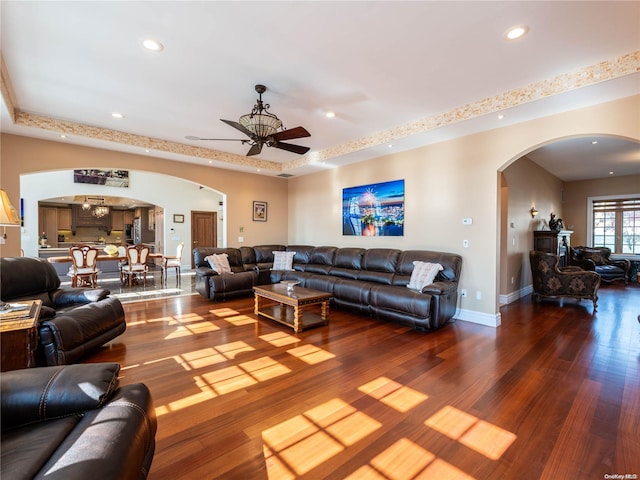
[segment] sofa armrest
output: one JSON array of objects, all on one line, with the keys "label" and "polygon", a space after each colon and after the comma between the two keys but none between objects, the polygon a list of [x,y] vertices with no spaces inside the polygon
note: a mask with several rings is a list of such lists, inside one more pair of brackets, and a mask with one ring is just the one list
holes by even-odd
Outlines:
[{"label": "sofa armrest", "polygon": [[205,277],[209,276],[218,275],[218,273],[210,267],[199,266],[195,268],[195,275],[201,277]]},{"label": "sofa armrest", "polygon": [[95,302],[105,299],[110,294],[109,290],[101,288],[90,289],[76,288],[67,288],[65,289],[60,289],[52,293],[51,297],[54,304],[57,308],[75,304],[81,304]]},{"label": "sofa armrest", "polygon": [[590,259],[578,259],[572,258],[570,261],[570,265],[574,265],[588,271],[595,271],[595,266],[596,266],[594,261]]},{"label": "sofa armrest", "polygon": [[72,415],[101,407],[118,386],[118,375],[120,367],[118,363],[97,363],[93,364],[79,364],[18,370],[4,372],[0,379],[1,397],[0,401],[1,411],[2,430],[45,420]]},{"label": "sofa armrest", "polygon": [[453,291],[457,290],[457,283],[448,281],[439,281],[428,285],[424,287],[420,292],[425,293],[436,295],[446,294]]},{"label": "sofa armrest", "polygon": [[610,259],[610,257],[607,261],[608,264],[615,266],[622,269],[625,272],[625,276],[629,271],[631,267],[631,262],[627,259]]}]

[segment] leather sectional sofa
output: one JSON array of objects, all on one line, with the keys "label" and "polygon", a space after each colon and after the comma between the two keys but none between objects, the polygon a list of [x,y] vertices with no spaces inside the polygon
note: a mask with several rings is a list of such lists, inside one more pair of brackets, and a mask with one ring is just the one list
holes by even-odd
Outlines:
[{"label": "leather sectional sofa", "polygon": [[9,302],[31,299],[42,299],[42,306],[38,328],[38,344],[35,354],[36,366],[74,364],[88,353],[123,333],[126,327],[124,310],[119,300],[108,296],[110,292],[106,289],[68,288],[60,288],[60,279],[53,266],[44,259],[31,257],[6,257],[0,259],[0,293],[2,301]]},{"label": "leather sectional sofa", "polygon": [[153,459],[157,424],[152,397],[147,387],[140,383],[119,386],[118,374],[120,366],[116,363],[95,363],[16,370],[3,373],[0,379],[1,423],[2,431],[0,449],[0,477],[4,479],[21,479],[44,478],[52,480],[83,480],[93,478],[103,480],[137,480],[146,478]]},{"label": "leather sectional sofa", "polygon": [[[377,318],[390,320],[408,325],[418,330],[434,330],[440,328],[454,317],[457,303],[457,289],[463,260],[459,255],[432,251],[379,248],[368,249],[348,247],[293,245],[264,245],[255,247],[227,248],[201,247],[194,249],[196,272],[196,290],[202,295],[212,300],[222,300],[238,296],[252,295],[254,286],[289,280],[299,281],[301,286],[332,293],[332,305],[351,309]],[[419,291],[407,288],[414,266],[413,261],[440,263],[443,267],[433,282]],[[208,255],[227,253],[232,273],[219,274],[213,270],[205,259]],[[274,259],[273,251],[295,252],[292,270],[271,270]]]}]

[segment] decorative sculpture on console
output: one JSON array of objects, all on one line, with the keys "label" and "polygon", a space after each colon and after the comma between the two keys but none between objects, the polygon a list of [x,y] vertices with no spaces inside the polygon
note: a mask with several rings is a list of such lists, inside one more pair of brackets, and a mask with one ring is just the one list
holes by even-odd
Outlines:
[{"label": "decorative sculpture on console", "polygon": [[557,219],[556,221],[556,216],[553,212],[550,215],[550,220],[548,221],[548,225],[551,231],[558,231],[564,229],[563,220],[561,219]]}]

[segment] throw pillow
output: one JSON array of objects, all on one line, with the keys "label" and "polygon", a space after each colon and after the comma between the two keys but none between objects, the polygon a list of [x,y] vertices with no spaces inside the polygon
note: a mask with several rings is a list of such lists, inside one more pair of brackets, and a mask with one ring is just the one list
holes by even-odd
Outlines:
[{"label": "throw pillow", "polygon": [[427,285],[432,283],[439,271],[444,269],[442,265],[438,263],[437,264],[419,261],[413,261],[414,267],[411,276],[410,281],[407,287],[411,289],[420,291]]},{"label": "throw pillow", "polygon": [[211,268],[219,274],[228,273],[233,273],[231,270],[228,259],[228,255],[225,253],[220,254],[215,254],[205,257],[205,259],[209,264]]},{"label": "throw pillow", "polygon": [[595,252],[591,251],[589,252],[585,252],[584,255],[585,258],[590,259],[597,265],[604,265],[604,261],[600,252]]},{"label": "throw pillow", "polygon": [[283,251],[273,251],[274,259],[272,270],[293,270],[293,259],[296,253],[291,251],[287,252]]}]

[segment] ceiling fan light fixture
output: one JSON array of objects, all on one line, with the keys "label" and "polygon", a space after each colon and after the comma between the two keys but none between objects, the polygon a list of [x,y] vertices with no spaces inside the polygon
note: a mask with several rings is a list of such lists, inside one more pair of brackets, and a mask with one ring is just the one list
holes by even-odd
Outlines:
[{"label": "ceiling fan light fixture", "polygon": [[248,130],[259,137],[268,137],[274,135],[282,126],[282,122],[274,115],[258,113],[256,114],[251,113],[244,115],[239,118],[239,123]]}]

